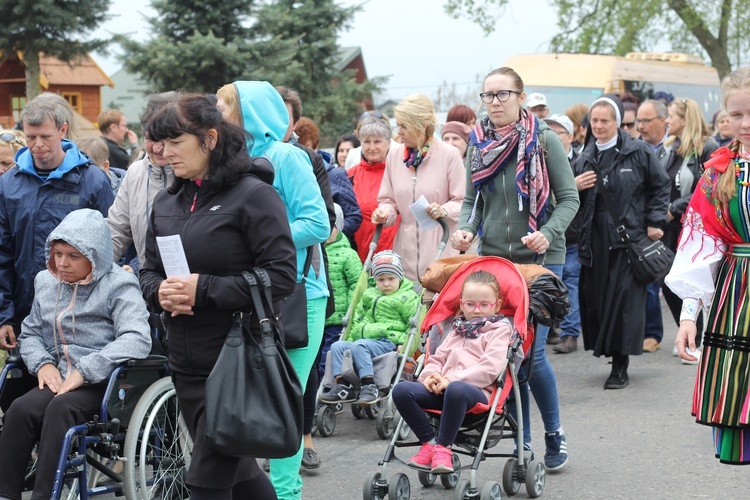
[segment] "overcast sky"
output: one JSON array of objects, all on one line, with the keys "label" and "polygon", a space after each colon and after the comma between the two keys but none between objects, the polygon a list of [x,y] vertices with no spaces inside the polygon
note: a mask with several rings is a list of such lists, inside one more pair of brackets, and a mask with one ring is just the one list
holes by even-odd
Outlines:
[{"label": "overcast sky", "polygon": [[[479,91],[477,83],[489,70],[501,66],[512,54],[545,52],[553,35],[558,32],[555,13],[546,0],[511,0],[493,34],[485,37],[479,27],[464,19],[455,19],[444,13],[442,0],[369,0],[355,17],[352,28],[340,34],[341,46],[361,46],[368,77],[389,76],[385,96],[397,100],[410,93],[423,93],[433,98],[442,83],[455,84],[459,93]],[[149,37],[143,17],[153,15],[149,0],[130,0],[111,3],[110,20],[100,29],[115,33],[132,33],[133,38],[142,41]],[[94,53],[95,59],[110,75],[122,67],[112,53],[108,58]],[[363,1],[339,0],[342,5],[355,5]]]}]

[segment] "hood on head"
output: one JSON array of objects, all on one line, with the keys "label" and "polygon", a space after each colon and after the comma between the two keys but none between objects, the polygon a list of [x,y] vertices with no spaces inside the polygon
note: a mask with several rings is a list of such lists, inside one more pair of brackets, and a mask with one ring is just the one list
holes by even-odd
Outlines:
[{"label": "hood on head", "polygon": [[282,141],[289,126],[289,113],[281,96],[270,83],[263,81],[238,81],[233,84],[237,90],[241,111],[241,118],[244,129],[252,135],[252,143],[248,140],[248,150],[252,156],[261,156],[271,143],[277,141]]},{"label": "hood on head", "polygon": [[112,269],[114,252],[109,226],[100,212],[89,209],[79,209],[68,214],[63,220],[50,234],[47,238],[45,246],[45,253],[47,257],[47,268],[57,278],[58,274],[52,253],[52,241],[62,240],[75,248],[85,256],[92,264],[93,281],[97,281]]}]

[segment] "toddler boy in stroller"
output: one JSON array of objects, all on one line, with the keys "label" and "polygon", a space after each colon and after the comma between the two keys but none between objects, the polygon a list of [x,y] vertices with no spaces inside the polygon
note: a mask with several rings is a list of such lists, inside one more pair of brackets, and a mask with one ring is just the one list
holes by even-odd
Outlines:
[{"label": "toddler boy in stroller", "polygon": [[[412,282],[404,276],[400,257],[392,251],[381,251],[373,257],[372,273],[375,286],[367,289],[356,307],[351,328],[348,337],[333,344],[330,350],[330,361],[335,384],[330,391],[321,395],[320,400],[326,403],[351,402],[356,401],[361,405],[372,405],[378,400],[378,390],[375,383],[372,359],[378,356],[395,350],[406,341],[410,318],[415,315],[419,305],[419,297],[414,291]],[[346,350],[351,351],[355,371],[361,382],[361,389],[358,398],[354,387],[342,375],[343,356]]]}]

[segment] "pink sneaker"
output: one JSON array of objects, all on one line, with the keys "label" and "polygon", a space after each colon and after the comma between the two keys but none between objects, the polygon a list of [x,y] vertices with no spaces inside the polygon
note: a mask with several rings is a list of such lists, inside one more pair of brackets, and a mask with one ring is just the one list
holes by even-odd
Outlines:
[{"label": "pink sneaker", "polygon": [[447,448],[440,445],[436,445],[432,454],[431,471],[433,474],[444,473],[450,473],[454,472],[452,461],[452,452],[450,448]]},{"label": "pink sneaker", "polygon": [[421,468],[430,469],[431,465],[433,462],[433,450],[435,449],[435,445],[428,443],[422,443],[422,444],[418,453],[409,459],[408,464],[417,467]]}]

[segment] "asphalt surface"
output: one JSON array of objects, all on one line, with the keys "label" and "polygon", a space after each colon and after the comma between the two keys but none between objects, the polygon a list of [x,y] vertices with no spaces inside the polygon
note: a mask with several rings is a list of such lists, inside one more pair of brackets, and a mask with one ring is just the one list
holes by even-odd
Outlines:
[{"label": "asphalt surface", "polygon": [[[696,367],[682,364],[671,352],[677,329],[664,305],[665,338],[659,351],[630,358],[630,386],[621,390],[603,390],[603,384],[611,369],[604,358],[596,358],[581,348],[572,354],[553,354],[550,345],[547,350],[557,376],[561,416],[568,443],[569,462],[561,472],[548,475],[542,499],[750,499],[750,468],[720,464],[713,456],[710,428],[696,424],[689,412]],[[366,420],[356,421],[347,408],[338,418],[334,434],[329,438],[316,437],[314,442],[322,463],[317,471],[303,471],[303,498],[311,500],[334,499],[361,499],[363,483],[367,474],[379,470],[377,465],[385,453],[387,443],[378,437],[374,421]],[[409,475],[412,498],[435,499],[452,499],[453,492],[442,488],[439,482],[431,488],[423,488],[418,481],[416,471],[403,466],[388,466],[388,476],[401,471]],[[505,459],[489,459],[480,465],[478,477],[480,486],[490,480],[501,482]],[[538,411],[532,402],[532,428],[534,450],[542,457],[544,448],[543,429]],[[510,440],[501,442],[496,449],[511,453],[513,445]],[[516,498],[528,498],[523,487]],[[407,459],[412,450],[404,450],[403,457]]]},{"label": "asphalt surface", "polygon": [[[561,472],[547,475],[545,489],[540,499],[750,499],[750,468],[721,465],[713,456],[710,428],[696,424],[689,412],[696,367],[681,364],[671,351],[677,329],[663,303],[665,323],[665,339],[659,351],[630,358],[630,385],[623,390],[605,391],[602,386],[611,369],[604,358],[595,358],[579,344],[579,351],[567,355],[553,354],[550,345],[547,350],[557,376],[561,416],[568,443],[569,462]],[[378,463],[385,453],[387,442],[379,438],[374,420],[355,420],[348,407],[337,418],[333,435],[325,438],[316,435],[313,441],[322,461],[320,469],[303,472],[303,500],[361,500],[364,479],[369,474],[379,470]],[[397,472],[405,472],[410,480],[412,499],[453,500],[453,490],[444,490],[439,481],[431,489],[419,485],[416,471],[400,465],[388,465],[388,477]],[[501,482],[505,459],[488,459],[479,467],[478,480],[480,487],[488,480]],[[536,407],[532,402],[532,427],[534,448],[540,459],[544,452],[543,427]],[[511,454],[513,447],[512,440],[503,440],[492,450]],[[405,459],[414,451],[403,449],[399,456]],[[529,498],[523,487],[516,498]]]}]

